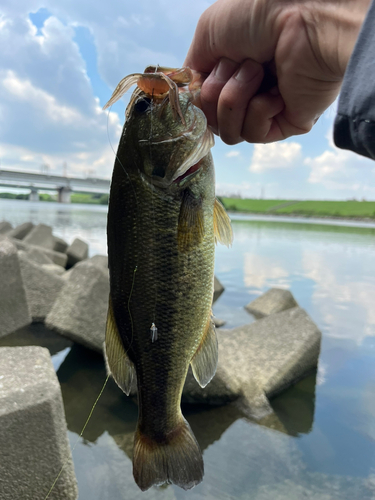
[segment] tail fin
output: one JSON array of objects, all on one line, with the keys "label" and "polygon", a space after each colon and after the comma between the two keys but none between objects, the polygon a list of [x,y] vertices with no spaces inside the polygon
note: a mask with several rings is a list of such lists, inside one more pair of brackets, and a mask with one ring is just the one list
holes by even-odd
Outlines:
[{"label": "tail fin", "polygon": [[160,485],[167,482],[173,483],[186,490],[191,488],[201,482],[204,474],[204,468],[202,454],[189,425],[182,416],[181,424],[165,436],[163,440],[157,441],[141,433],[138,427],[135,435],[134,446],[133,471],[134,479],[142,491],[149,489],[153,485]]}]

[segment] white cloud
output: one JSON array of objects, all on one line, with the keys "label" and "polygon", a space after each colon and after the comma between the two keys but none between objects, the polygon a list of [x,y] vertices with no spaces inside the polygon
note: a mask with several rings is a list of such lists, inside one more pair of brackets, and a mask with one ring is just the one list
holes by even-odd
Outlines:
[{"label": "white cloud", "polygon": [[[40,170],[40,163],[49,163],[52,170],[59,171],[63,162],[67,162],[70,170],[75,169],[77,175],[96,168],[98,174],[108,176],[113,166],[114,154],[108,142],[107,129],[115,150],[121,131],[120,118],[113,111],[109,115],[102,111],[87,72],[92,72],[96,61],[98,72],[94,76],[100,83],[95,89],[105,88],[104,80],[113,88],[127,74],[142,70],[147,65],[156,63],[177,67],[181,65],[200,14],[211,2],[192,0],[181,15],[181,5],[160,0],[143,0],[137,3],[120,3],[110,0],[105,4],[94,4],[87,0],[74,3],[64,0],[58,2],[35,0],[21,0],[16,4],[9,1],[2,5],[0,15],[0,46],[4,48],[0,53],[0,127],[2,132],[0,137],[1,167],[6,168]],[[38,29],[29,19],[29,14],[37,12],[43,6],[50,15]],[[76,40],[77,28],[87,28],[88,36],[92,37],[91,45],[78,47]],[[110,97],[110,88],[107,96],[99,95],[102,100]]]},{"label": "white cloud", "polygon": [[311,168],[310,173],[307,181],[312,184],[319,184],[328,189],[337,190],[352,190],[353,194],[359,192],[363,195],[375,196],[375,186],[369,180],[371,175],[375,181],[373,165],[373,161],[347,150],[343,150],[336,147],[333,142],[332,135],[332,130],[330,129],[327,135],[329,146],[321,155],[311,158],[312,157],[305,158],[304,164]]},{"label": "white cloud", "polygon": [[282,143],[260,144],[255,144],[250,167],[250,172],[257,172],[257,173],[275,169],[286,169],[296,167],[301,158],[302,148],[301,144],[294,142],[280,142]]},{"label": "white cloud", "polygon": [[232,150],[228,152],[224,155],[229,158],[235,157],[239,157],[241,155],[240,151],[236,150]]},{"label": "white cloud", "polygon": [[306,158],[303,163],[311,168],[311,172],[308,181],[312,183],[332,182],[335,177],[337,181],[342,174],[344,165],[347,160],[347,152],[342,150],[335,152],[331,150],[325,150],[320,156],[313,158]]},{"label": "white cloud", "polygon": [[2,132],[0,139],[0,156],[2,168],[39,171],[41,164],[48,163],[52,171],[61,173],[63,162],[67,162],[70,175],[86,175],[89,170],[99,176],[109,177],[114,161],[114,154],[108,142],[107,129],[112,141],[116,145],[122,129],[117,113],[102,111],[98,98],[94,96],[90,81],[87,76],[85,63],[74,40],[75,33],[73,28],[65,25],[53,16],[46,21],[41,31],[37,32],[35,26],[25,17],[15,15],[11,18],[7,17],[5,26],[0,32],[0,45],[8,48],[0,53],[0,125]]},{"label": "white cloud", "polygon": [[78,111],[71,107],[58,104],[56,98],[41,89],[34,87],[29,80],[23,80],[18,78],[13,71],[8,70],[4,78],[0,82],[4,90],[16,97],[18,101],[32,103],[36,106],[38,110],[44,112],[51,121],[59,121],[63,123],[70,124],[82,120],[82,116]]}]

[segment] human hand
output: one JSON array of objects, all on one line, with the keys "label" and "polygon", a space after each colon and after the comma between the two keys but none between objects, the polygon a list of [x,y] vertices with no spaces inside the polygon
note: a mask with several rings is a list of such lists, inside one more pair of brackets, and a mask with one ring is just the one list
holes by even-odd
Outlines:
[{"label": "human hand", "polygon": [[308,132],[319,117],[338,95],[347,64],[371,0],[219,0],[202,14],[184,65],[202,73],[206,77],[201,88],[201,103],[209,124],[226,144],[235,144],[242,141],[268,143]]}]

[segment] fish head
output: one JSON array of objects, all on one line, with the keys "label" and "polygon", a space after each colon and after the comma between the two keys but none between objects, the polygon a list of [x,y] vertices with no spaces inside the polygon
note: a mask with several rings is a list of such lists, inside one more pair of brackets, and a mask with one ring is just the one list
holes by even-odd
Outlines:
[{"label": "fish head", "polygon": [[180,106],[184,121],[174,113],[171,104],[165,100],[156,100],[146,94],[138,96],[129,112],[126,128],[131,138],[131,147],[136,149],[138,161],[136,166],[144,180],[157,188],[166,189],[177,189],[185,185],[199,173],[201,159],[207,155],[214,144],[213,132],[207,127],[207,121],[203,111],[194,105],[192,95],[188,92],[181,92],[178,96]]}]

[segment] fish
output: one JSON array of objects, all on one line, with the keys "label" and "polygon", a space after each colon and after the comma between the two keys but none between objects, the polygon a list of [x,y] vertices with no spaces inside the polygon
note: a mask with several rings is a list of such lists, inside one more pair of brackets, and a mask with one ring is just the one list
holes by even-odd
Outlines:
[{"label": "fish", "polygon": [[[110,292],[105,343],[105,354],[107,369],[123,392],[129,394],[136,379],[139,411],[134,441],[133,476],[142,492],[154,485],[173,483],[186,490],[201,482],[204,474],[202,453],[189,425],[181,413],[181,395],[190,364],[198,384],[204,388],[215,374],[218,357],[218,344],[212,316],[215,241],[230,245],[233,237],[230,220],[224,208],[215,196],[214,166],[211,151],[214,140],[203,111],[194,105],[195,92],[191,92],[181,80],[181,71],[176,74],[157,67],[136,77],[132,75],[116,89],[109,104],[125,92],[126,85],[140,82],[131,99],[116,156],[110,190],[107,230],[110,283]],[[192,80],[188,72],[187,84]]]}]

